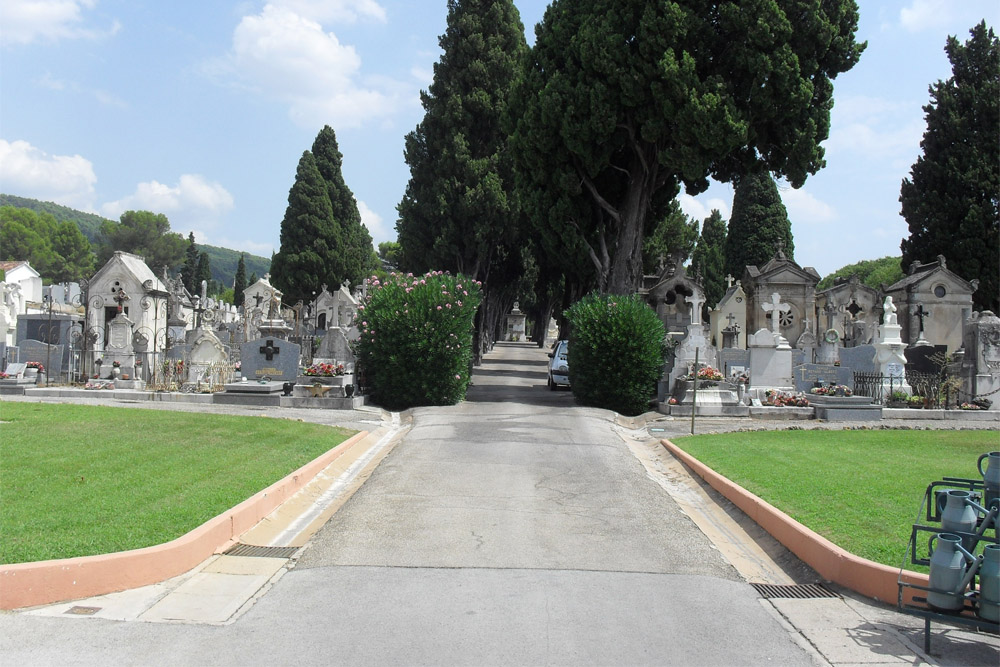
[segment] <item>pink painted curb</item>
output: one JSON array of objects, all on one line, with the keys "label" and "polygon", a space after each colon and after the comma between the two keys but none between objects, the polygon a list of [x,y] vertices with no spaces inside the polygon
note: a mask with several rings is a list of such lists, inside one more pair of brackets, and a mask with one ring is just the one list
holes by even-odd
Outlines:
[{"label": "pink painted curb", "polygon": [[215,553],[224,551],[241,535],[255,525],[314,478],[323,469],[367,436],[369,431],[362,431],[258,493],[182,536],[164,544],[116,553],[0,566],[0,609],[15,609],[95,596],[150,585],[181,574],[193,568]]},{"label": "pink painted curb", "polygon": [[[896,604],[898,599],[898,581],[925,586],[929,585],[929,575],[889,567],[851,554],[798,522],[783,512],[713,470],[668,440],[664,439],[660,443],[677,458],[699,475],[711,486],[738,507],[776,539],[824,578],[868,597],[887,603]],[[913,589],[907,589],[904,602],[909,602]]]}]

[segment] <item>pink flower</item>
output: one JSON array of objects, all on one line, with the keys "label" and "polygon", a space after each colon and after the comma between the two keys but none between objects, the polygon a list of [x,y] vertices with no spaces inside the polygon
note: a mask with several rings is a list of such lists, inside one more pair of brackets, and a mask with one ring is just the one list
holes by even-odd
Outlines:
[{"label": "pink flower", "polygon": [[463,305],[462,301],[460,300],[458,300],[457,302],[456,300],[457,306],[462,307]]},{"label": "pink flower", "polygon": [[468,292],[463,290],[463,294],[464,296],[468,296]]},{"label": "pink flower", "polygon": [[456,380],[460,380],[461,378],[462,377],[458,374],[456,374],[455,377]]},{"label": "pink flower", "polygon": [[435,308],[439,311],[443,309],[442,308],[440,305]]},{"label": "pink flower", "polygon": [[[451,304],[452,303],[446,303],[446,308],[450,309],[452,307]],[[440,306],[437,308],[440,309]]]}]

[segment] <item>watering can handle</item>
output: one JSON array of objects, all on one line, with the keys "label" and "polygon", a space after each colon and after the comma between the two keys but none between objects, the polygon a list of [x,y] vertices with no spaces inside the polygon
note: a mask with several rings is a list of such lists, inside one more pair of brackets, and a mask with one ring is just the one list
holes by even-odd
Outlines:
[{"label": "watering can handle", "polygon": [[978,458],[977,463],[977,468],[981,476],[986,476],[982,466],[982,463],[984,459],[988,458],[989,453],[984,453]]},{"label": "watering can handle", "polygon": [[932,556],[934,552],[932,542],[939,537],[939,534],[932,534],[928,540],[928,558]]}]

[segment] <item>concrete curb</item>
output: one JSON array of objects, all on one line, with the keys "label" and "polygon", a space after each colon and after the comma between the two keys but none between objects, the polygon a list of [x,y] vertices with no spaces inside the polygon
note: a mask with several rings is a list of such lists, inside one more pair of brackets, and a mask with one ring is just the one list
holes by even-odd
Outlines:
[{"label": "concrete curb", "polygon": [[101,595],[156,583],[187,572],[215,553],[222,552],[277,507],[291,497],[333,461],[363,440],[370,432],[362,431],[258,493],[182,536],[164,544],[133,550],[108,554],[0,566],[0,609],[9,610]]},{"label": "concrete curb", "polygon": [[[925,586],[929,585],[929,575],[889,567],[851,554],[798,522],[783,512],[713,470],[665,438],[660,443],[673,455],[695,472],[717,491],[732,502],[776,539],[824,578],[868,597],[890,604],[895,605],[898,599],[898,581]],[[906,589],[912,595],[913,589]]]}]

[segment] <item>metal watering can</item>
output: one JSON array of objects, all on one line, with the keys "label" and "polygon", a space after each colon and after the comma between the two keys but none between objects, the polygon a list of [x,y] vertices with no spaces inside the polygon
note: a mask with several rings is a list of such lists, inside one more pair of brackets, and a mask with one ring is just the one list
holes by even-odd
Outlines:
[{"label": "metal watering can", "polygon": [[[991,508],[995,504],[1000,505],[1000,451],[995,451],[981,455],[977,462],[978,471],[983,478],[985,487],[984,498],[984,504],[987,508]],[[988,463],[985,472],[983,469],[983,463],[985,459]]]},{"label": "metal watering can", "polygon": [[[983,562],[983,557],[977,557],[961,546],[961,538],[957,535],[949,533],[938,533],[929,538],[928,547],[931,554],[930,559],[929,591],[927,595],[927,604],[933,608],[944,611],[961,611],[964,607],[964,593]],[[934,549],[933,544],[936,539],[938,548]]]},{"label": "metal watering can", "polygon": [[[938,504],[941,517],[942,530],[947,533],[958,532],[969,534],[962,536],[962,546],[969,551],[974,550],[978,542],[996,515],[996,509],[987,510],[973,501],[969,491],[951,489],[938,494]],[[980,512],[987,515],[977,532],[976,528]]]},{"label": "metal watering can", "polygon": [[982,618],[996,622],[1000,622],[1000,544],[989,544],[984,548],[983,563],[979,570],[980,581],[978,614]]}]

